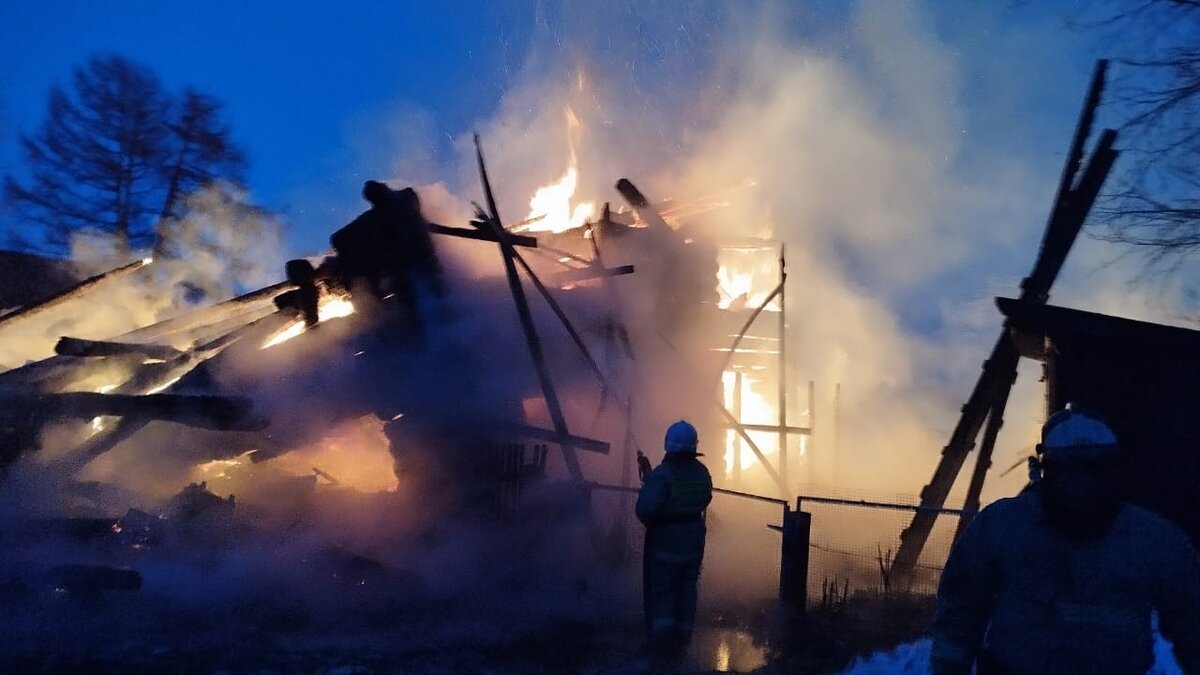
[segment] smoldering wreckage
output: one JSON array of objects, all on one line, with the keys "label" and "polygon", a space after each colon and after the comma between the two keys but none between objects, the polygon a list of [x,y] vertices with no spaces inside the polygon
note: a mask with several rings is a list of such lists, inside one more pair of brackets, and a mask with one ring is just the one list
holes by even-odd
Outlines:
[{"label": "smoldering wreckage", "polygon": [[[32,670],[244,667],[260,657],[278,666],[278,647],[263,647],[265,633],[338,635],[391,632],[384,642],[392,669],[400,652],[419,659],[457,640],[484,646],[554,621],[578,622],[582,606],[593,613],[624,599],[606,590],[628,556],[622,526],[592,518],[583,484],[614,480],[580,455],[615,455],[610,437],[634,452],[633,405],[616,373],[632,363],[633,340],[613,308],[610,280],[636,272],[634,263],[606,267],[600,253],[660,256],[663,291],[655,312],[669,319],[677,306],[717,299],[715,286],[704,288],[682,272],[693,249],[627,180],[619,186],[633,208],[613,210],[567,236],[518,234],[501,225],[480,150],[480,168],[487,204],[465,228],[428,222],[415,191],[368,181],[362,191],[371,208],[331,235],[333,255],[287,262],[285,281],[104,339],[58,338],[53,355],[0,373],[4,394],[2,461],[8,490],[4,598],[12,608],[6,662]],[[90,298],[154,265],[148,258],[113,269],[0,317],[0,331],[67,307],[86,312]],[[470,280],[470,293],[457,295],[432,238],[438,237],[499,247],[504,276]],[[417,613],[453,616],[453,621],[414,620]],[[62,624],[71,624],[70,646],[62,644]],[[350,663],[369,663],[372,657],[357,650]],[[623,479],[632,485],[632,453]],[[98,481],[87,476],[108,461]]]},{"label": "smoldering wreckage", "polygon": [[[1196,375],[1166,356],[1200,346],[1200,333],[1047,306],[1050,289],[1117,155],[1110,129],[1085,153],[1105,69],[1098,65],[1036,263],[1017,300],[1001,302],[1006,324],[918,505],[852,501],[851,508],[900,510],[912,518],[907,528],[880,537],[898,552],[880,556],[870,592],[813,571],[822,524],[802,507],[847,501],[795,492],[798,453],[814,432],[813,401],[789,403],[783,248],[771,240],[713,241],[688,220],[713,204],[655,204],[626,178],[615,186],[625,205],[553,223],[502,221],[476,138],[483,202],[465,227],[428,221],[416,192],[369,181],[362,192],[371,208],[331,235],[332,256],[288,261],[283,282],[116,335],[58,338],[52,356],[0,372],[3,546],[0,592],[8,623],[2,662],[24,671],[197,671],[624,672],[638,652],[636,533],[630,515],[640,456],[660,449],[648,442],[664,425],[639,409],[640,353],[657,350],[677,360],[677,373],[704,374],[676,388],[702,406],[701,435],[725,451],[724,493],[733,499],[766,499],[784,518],[753,525],[774,539],[773,549],[727,553],[769,580],[768,602],[712,615],[719,638],[698,637],[702,670],[816,672],[842,669],[855,654],[921,636],[931,602],[920,577],[945,559],[926,545],[937,525],[961,529],[976,510],[1020,355],[1046,362],[1050,411],[1079,400],[1106,414],[1129,445],[1129,499],[1157,508],[1198,538],[1187,480],[1199,477],[1179,448],[1196,447],[1200,426],[1185,422]],[[88,312],[89,299],[154,264],[141,259],[0,316],[0,333],[54,311]],[[503,274],[465,280],[438,252],[448,242],[498,248]],[[864,639],[846,607],[879,598],[907,624]],[[950,489],[981,432],[982,440],[963,509],[946,508]],[[1093,385],[1099,362],[1124,383],[1120,390]],[[774,622],[777,595],[790,618],[811,613],[804,625]],[[740,530],[712,546],[746,546]],[[1154,392],[1166,386],[1176,393],[1165,406]],[[732,273],[728,255],[753,264]],[[640,283],[632,301],[621,285]],[[1155,451],[1162,462],[1132,461]],[[863,608],[861,624],[882,616]],[[914,606],[897,599],[923,594]]]}]

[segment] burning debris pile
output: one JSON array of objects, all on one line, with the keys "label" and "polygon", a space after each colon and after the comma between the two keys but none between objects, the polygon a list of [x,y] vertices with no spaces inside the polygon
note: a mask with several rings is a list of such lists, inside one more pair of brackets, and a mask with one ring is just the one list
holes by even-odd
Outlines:
[{"label": "burning debris pile", "polygon": [[[713,346],[689,344],[681,327],[713,322],[710,314],[743,310],[716,323],[739,322],[761,298],[752,269],[722,270],[717,246],[676,219],[710,207],[655,206],[627,179],[616,184],[629,209],[567,205],[573,192],[571,167],[553,194],[533,198],[533,217],[513,227],[503,226],[480,151],[479,166],[486,199],[466,228],[428,222],[416,191],[369,181],[362,194],[372,207],[331,236],[332,255],[288,261],[284,281],[117,334],[59,336],[52,356],[1,372],[3,511],[14,523],[3,560],[13,607],[43,606],[63,598],[111,598],[113,592],[139,591],[159,611],[174,611],[202,587],[234,606],[266,601],[268,620],[311,626],[318,608],[352,596],[356,613],[482,588],[504,612],[530,612],[528,593],[537,588],[537,616],[627,602],[636,590],[598,593],[594,577],[626,573],[616,568],[579,571],[574,559],[628,560],[596,546],[626,546],[621,515],[607,520],[589,512],[583,487],[593,482],[633,484],[632,458],[663,423],[631,397],[638,378],[636,352],[662,348],[700,353],[695,381],[713,394],[688,398],[723,409],[715,367],[727,355]],[[90,297],[154,268],[149,258],[97,275],[45,300],[0,316],[0,333],[55,308],[86,312]],[[449,241],[500,248],[503,275],[464,282],[442,245]],[[17,627],[36,649],[55,650],[41,639],[46,625],[33,618]],[[303,612],[271,595],[292,596],[303,583]],[[638,292],[623,295],[617,278],[639,278]],[[120,639],[121,629],[97,630],[98,639]],[[276,579],[280,555],[296,561]],[[743,438],[752,432],[730,418]],[[364,603],[362,588],[379,595]]]}]

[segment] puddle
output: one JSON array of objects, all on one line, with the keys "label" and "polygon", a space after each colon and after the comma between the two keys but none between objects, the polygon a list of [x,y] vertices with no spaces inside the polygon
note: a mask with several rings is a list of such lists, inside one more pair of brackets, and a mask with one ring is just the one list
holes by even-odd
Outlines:
[{"label": "puddle", "polygon": [[716,672],[741,673],[751,672],[766,665],[768,652],[766,646],[756,643],[752,635],[746,631],[727,628],[715,628],[696,632],[693,643],[697,658],[701,666],[711,669]]}]

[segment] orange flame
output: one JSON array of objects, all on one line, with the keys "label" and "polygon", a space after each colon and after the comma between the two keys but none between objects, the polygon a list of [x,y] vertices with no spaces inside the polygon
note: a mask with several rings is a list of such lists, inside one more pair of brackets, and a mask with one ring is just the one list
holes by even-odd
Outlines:
[{"label": "orange flame", "polygon": [[[722,383],[726,410],[740,410],[741,414],[739,421],[744,424],[776,424],[778,420],[777,406],[757,391],[761,381],[743,372],[743,378],[740,401],[736,401],[736,371],[727,371],[722,374]],[[742,471],[749,470],[758,463],[758,459],[748,447],[741,447],[739,459],[738,447],[744,444],[742,437],[735,429],[726,430],[724,461],[726,475],[732,474],[736,462]],[[769,459],[778,453],[778,434],[762,432],[748,432],[763,455]]]},{"label": "orange flame", "polygon": [[[717,289],[719,294],[718,307],[722,309],[757,308],[764,302],[778,283],[779,277],[778,261],[774,249],[768,248],[746,247],[748,248],[723,248],[718,253]],[[767,311],[779,311],[778,301],[776,300],[766,307]]]},{"label": "orange flame", "polygon": [[[321,297],[318,306],[318,319],[322,322],[332,318],[344,317],[354,313],[354,306],[347,297],[329,294]],[[294,338],[304,332],[305,326],[303,319],[296,319],[264,342],[260,349],[267,349]]]},{"label": "orange flame", "polygon": [[567,168],[557,181],[539,188],[530,200],[530,212],[525,221],[513,231],[522,232],[544,232],[559,233],[582,226],[597,213],[594,202],[585,202],[572,205],[572,199],[578,186],[579,172],[575,147],[576,139],[582,130],[582,124],[571,108],[567,107],[564,111],[566,121],[569,152],[569,159]]}]

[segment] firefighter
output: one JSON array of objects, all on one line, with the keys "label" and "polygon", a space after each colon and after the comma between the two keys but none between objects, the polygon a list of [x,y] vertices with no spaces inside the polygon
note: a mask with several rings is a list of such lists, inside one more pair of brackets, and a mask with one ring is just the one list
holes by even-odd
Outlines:
[{"label": "firefighter", "polygon": [[1159,514],[1121,501],[1118,486],[1118,445],[1114,433],[1098,416],[1069,406],[1051,417],[1044,426],[1038,451],[1042,477],[1021,495],[994,503],[979,513],[952,550],[940,582],[933,635],[932,662],[934,674],[981,673],[1087,673],[1099,675],[1145,673],[1153,662],[1152,612],[1157,610],[1159,630],[1174,646],[1175,655],[1185,673],[1200,673],[1200,558],[1183,532]]},{"label": "firefighter", "polygon": [[687,421],[678,421],[668,428],[664,441],[665,454],[663,462],[645,476],[636,505],[637,518],[646,526],[643,566],[643,593],[648,645],[654,657],[673,659],[681,657],[690,642],[694,626],[697,601],[697,586],[704,550],[706,532],[705,511],[712,498],[712,481],[708,470],[698,459],[698,433]]}]

